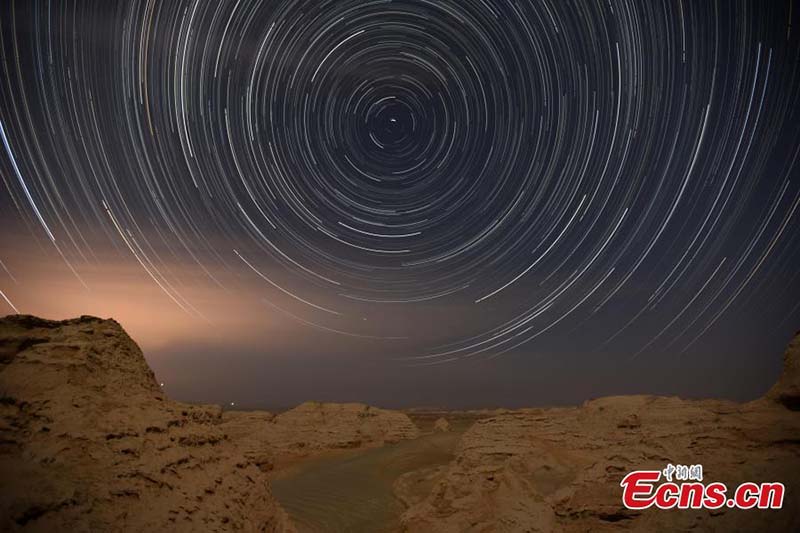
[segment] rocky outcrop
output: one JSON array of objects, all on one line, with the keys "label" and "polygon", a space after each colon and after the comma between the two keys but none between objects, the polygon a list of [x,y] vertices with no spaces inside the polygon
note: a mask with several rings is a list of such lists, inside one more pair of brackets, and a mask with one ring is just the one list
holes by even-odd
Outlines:
[{"label": "rocky outcrop", "polygon": [[798,332],[785,351],[783,361],[783,371],[778,381],[770,390],[767,394],[767,398],[783,405],[789,409],[797,411],[800,410],[800,332]]},{"label": "rocky outcrop", "polygon": [[115,321],[89,317],[57,322],[26,316],[10,316],[0,320],[0,530],[29,529],[43,531],[292,531],[292,526],[271,495],[265,469],[268,458],[248,457],[224,432],[220,407],[183,404],[166,399],[138,347]]},{"label": "rocky outcrop", "polygon": [[224,416],[224,426],[229,434],[244,445],[252,456],[269,454],[281,459],[289,459],[311,455],[330,450],[372,447],[418,437],[419,430],[406,414],[377,408],[357,403],[341,404],[306,402],[297,407],[277,415],[255,412],[226,412]]},{"label": "rocky outcrop", "polygon": [[290,531],[294,529],[270,493],[268,475],[281,460],[303,457],[334,449],[376,446],[418,436],[418,430],[407,415],[359,404],[326,404],[310,402],[276,416],[264,411],[223,413],[219,407],[183,404],[166,399],[139,349],[117,322],[89,317],[63,321],[50,321],[28,316],[10,316],[0,320],[0,529],[77,530],[119,530]]},{"label": "rocky outcrop", "polygon": [[[183,404],[165,398],[139,349],[116,322],[88,317],[58,322],[23,316],[0,318],[0,530],[100,531],[293,531],[292,525],[271,494],[268,476],[280,463],[336,449],[370,447],[418,436],[420,431],[406,414],[355,404],[307,403],[278,415],[265,412],[223,412],[219,407]],[[402,474],[393,485],[408,509],[401,518],[406,531],[659,531],[663,530],[800,531],[800,336],[786,350],[783,375],[764,398],[745,404],[713,400],[697,401],[648,396],[609,397],[591,401],[577,408],[502,410],[469,414],[469,422],[478,419],[462,436],[453,461]],[[661,469],[667,464],[703,464],[705,481],[722,481],[732,488],[744,481],[783,481],[786,489],[783,510],[626,510],[621,504],[620,479],[631,470]],[[424,420],[427,438],[456,438],[467,424],[454,413],[413,414],[415,420]],[[433,433],[452,425],[451,433]]]},{"label": "rocky outcrop", "polygon": [[[529,409],[500,413],[478,421],[463,436],[455,460],[439,474],[429,497],[410,506],[401,519],[406,531],[472,532],[517,531],[605,531],[616,530],[647,531],[800,531],[800,414],[798,408],[798,349],[800,338],[794,338],[785,355],[783,376],[764,399],[744,404],[712,400],[697,401],[647,396],[612,397],[595,400],[576,408]],[[787,486],[782,510],[661,510],[653,508],[638,513],[622,507],[620,481],[630,470],[661,470],[668,464],[703,464],[705,482],[720,481],[732,488],[745,481],[765,482],[780,481]]]}]

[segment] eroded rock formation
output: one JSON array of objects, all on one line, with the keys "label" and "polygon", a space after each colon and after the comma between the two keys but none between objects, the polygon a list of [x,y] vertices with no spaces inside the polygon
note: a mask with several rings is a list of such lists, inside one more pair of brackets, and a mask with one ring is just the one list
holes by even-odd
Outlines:
[{"label": "eroded rock formation", "polygon": [[325,404],[309,402],[277,416],[263,411],[223,413],[220,407],[178,403],[165,397],[137,345],[115,321],[87,317],[57,322],[22,315],[0,318],[0,530],[85,531],[108,530],[294,531],[294,527],[270,493],[268,475],[282,459],[304,457],[335,449],[376,446],[418,436],[418,429],[405,414],[358,404]]},{"label": "eroded rock formation", "polygon": [[[508,531],[596,531],[619,530],[650,531],[800,531],[800,415],[798,408],[798,379],[800,375],[800,337],[794,338],[784,358],[784,371],[777,385],[762,399],[745,404],[713,400],[695,401],[669,397],[635,396],[601,398],[575,408],[529,409],[507,412],[477,421],[463,436],[454,461],[440,474],[429,497],[415,504],[403,516],[403,525],[407,531],[469,532]],[[631,470],[662,470],[666,464],[703,464],[705,481],[724,481],[730,489],[745,481],[767,482],[779,481],[787,485],[783,510],[661,510],[653,508],[638,513],[622,507],[620,481]]]},{"label": "eroded rock formation", "polygon": [[450,431],[450,425],[446,418],[441,417],[437,419],[434,423],[434,431],[442,432],[446,432]]},{"label": "eroded rock formation", "polygon": [[419,430],[406,414],[355,403],[340,404],[313,402],[306,402],[277,416],[261,412],[227,412],[223,415],[225,431],[247,448],[249,454],[256,456],[268,454],[279,460],[294,459],[330,450],[372,447],[418,437]]},{"label": "eroded rock formation", "polygon": [[139,348],[115,321],[85,317],[56,323],[27,316],[11,316],[0,321],[0,530],[23,528],[44,531],[124,531],[199,530],[289,531],[294,530],[270,493],[268,481],[258,464],[241,453],[221,429],[222,415],[219,407],[186,405],[164,397]]},{"label": "eroded rock formation", "polygon": [[[139,349],[116,322],[88,317],[58,322],[23,316],[0,318],[0,530],[81,531],[111,530],[292,531],[293,526],[270,492],[268,475],[280,463],[336,449],[376,446],[418,436],[420,432],[406,414],[355,404],[307,403],[279,415],[263,412],[222,412],[219,407],[182,404],[165,398]],[[800,340],[797,336],[786,351],[782,377],[763,398],[749,403],[642,396],[600,398],[575,408],[504,410],[470,414],[470,421],[479,418],[462,437],[452,462],[404,474],[393,483],[407,507],[401,526],[409,531],[608,531],[612,530],[799,531],[800,521]],[[631,470],[661,469],[667,464],[703,464],[705,481],[721,481],[732,487],[744,481],[780,481],[787,485],[783,510],[627,510],[621,505],[619,480]],[[458,419],[457,414],[435,413],[429,417],[432,431],[442,430]]]}]

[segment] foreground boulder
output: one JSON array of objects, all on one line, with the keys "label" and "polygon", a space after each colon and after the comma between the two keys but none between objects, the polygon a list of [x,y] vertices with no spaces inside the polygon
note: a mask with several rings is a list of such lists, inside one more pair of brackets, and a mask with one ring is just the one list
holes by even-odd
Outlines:
[{"label": "foreground boulder", "polygon": [[268,459],[248,457],[224,433],[220,407],[181,404],[165,398],[138,347],[115,321],[88,317],[56,322],[28,316],[10,316],[0,320],[0,530],[29,529],[43,531],[195,531],[293,531],[292,526],[271,495],[263,463]]},{"label": "foreground boulder", "polygon": [[[406,531],[468,532],[641,531],[800,531],[800,420],[798,388],[800,357],[800,337],[794,338],[784,358],[784,371],[777,385],[762,399],[745,404],[713,400],[697,401],[647,396],[610,397],[591,401],[578,408],[530,409],[506,412],[477,421],[463,436],[455,459],[439,475],[429,496],[406,511],[401,520]],[[782,482],[786,486],[783,510],[689,510],[653,508],[637,512],[622,506],[620,480],[632,470],[662,470],[668,463],[688,465],[703,464],[704,483],[725,482],[730,492],[742,482]]]}]

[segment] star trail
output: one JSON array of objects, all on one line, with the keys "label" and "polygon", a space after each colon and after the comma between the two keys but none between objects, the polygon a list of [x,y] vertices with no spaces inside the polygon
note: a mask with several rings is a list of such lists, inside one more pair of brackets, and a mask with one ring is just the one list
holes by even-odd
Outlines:
[{"label": "star trail", "polygon": [[0,293],[3,312],[48,313],[53,279],[105,310],[97,279],[135,297],[139,285],[156,289],[135,311],[157,322],[163,313],[178,313],[201,329],[247,314],[249,328],[276,321],[287,324],[287,351],[313,338],[318,346],[346,346],[387,367],[426,369],[509,359],[529,371],[565,346],[594,361],[615,353],[614,366],[646,359],[692,359],[730,347],[719,338],[742,339],[754,364],[800,324],[800,48],[797,6],[789,2],[587,2],[488,0],[142,1],[9,1],[0,6],[2,223]]}]

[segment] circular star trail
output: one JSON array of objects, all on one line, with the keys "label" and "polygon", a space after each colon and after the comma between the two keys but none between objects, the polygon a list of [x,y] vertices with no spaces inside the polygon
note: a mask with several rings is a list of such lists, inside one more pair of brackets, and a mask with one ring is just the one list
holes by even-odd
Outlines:
[{"label": "circular star trail", "polygon": [[[56,250],[79,284],[95,250],[108,248],[141,269],[164,294],[164,302],[201,319],[204,308],[183,294],[175,264],[195,265],[206,272],[208,284],[261,303],[265,315],[277,313],[325,335],[346,335],[395,346],[413,340],[418,326],[431,320],[431,308],[454,317],[433,342],[412,342],[402,361],[421,365],[536,351],[536,342],[552,335],[568,341],[585,337],[637,357],[657,348],[676,354],[689,350],[713,328],[736,327],[762,314],[763,298],[769,298],[776,322],[797,317],[800,253],[799,98],[797,15],[791,3],[592,2],[469,0],[448,1],[5,2],[2,8],[2,62],[3,220],[24,220],[31,238]],[[4,301],[14,308],[14,295],[5,284]],[[220,279],[219,272],[235,273],[237,284]]]}]

